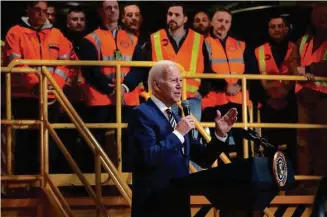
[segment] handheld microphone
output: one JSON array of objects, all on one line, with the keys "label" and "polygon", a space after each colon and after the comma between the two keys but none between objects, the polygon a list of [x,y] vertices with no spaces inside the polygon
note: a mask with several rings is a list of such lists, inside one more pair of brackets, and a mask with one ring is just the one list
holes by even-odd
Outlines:
[{"label": "handheld microphone", "polygon": [[[181,107],[182,105],[184,115],[187,116],[191,114],[190,112],[190,108],[189,101],[187,100],[183,100],[181,103]],[[194,138],[194,129],[192,129],[191,132],[192,138]]]}]

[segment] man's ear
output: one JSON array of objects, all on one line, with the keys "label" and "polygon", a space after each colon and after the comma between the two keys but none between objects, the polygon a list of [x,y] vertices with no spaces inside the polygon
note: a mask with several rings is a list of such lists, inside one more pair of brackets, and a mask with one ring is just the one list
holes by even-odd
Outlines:
[{"label": "man's ear", "polygon": [[188,17],[186,15],[184,18],[184,24],[187,23],[188,19]]},{"label": "man's ear", "polygon": [[153,80],[152,90],[153,89],[157,91],[159,91],[160,90],[159,85],[160,85],[158,81],[157,80]]},{"label": "man's ear", "polygon": [[211,27],[215,26],[214,25],[214,21],[212,19],[210,23]]}]

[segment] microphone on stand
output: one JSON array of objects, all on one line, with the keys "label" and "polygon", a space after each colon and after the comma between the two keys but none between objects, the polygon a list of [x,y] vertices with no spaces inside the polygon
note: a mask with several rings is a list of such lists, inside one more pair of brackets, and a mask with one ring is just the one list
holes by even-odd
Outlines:
[{"label": "microphone on stand", "polygon": [[276,150],[276,147],[269,143],[267,139],[259,136],[256,131],[249,129],[248,130],[242,129],[242,137],[247,140],[254,141],[255,144],[262,145],[266,148],[272,149]]},{"label": "microphone on stand", "polygon": [[[190,108],[189,101],[187,100],[183,100],[181,103],[181,107],[182,105],[184,115],[187,116],[191,114],[190,112]],[[192,129],[191,132],[192,140],[194,137],[194,129]]]}]

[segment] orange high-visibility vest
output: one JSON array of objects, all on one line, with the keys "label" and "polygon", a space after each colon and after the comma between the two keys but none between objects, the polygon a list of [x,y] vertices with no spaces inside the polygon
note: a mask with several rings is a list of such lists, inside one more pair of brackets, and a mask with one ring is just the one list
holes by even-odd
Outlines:
[{"label": "orange high-visibility vest", "polygon": [[[289,41],[288,45],[288,49],[283,62],[278,69],[272,53],[271,48],[269,43],[266,43],[260,46],[255,49],[255,53],[257,60],[260,73],[264,75],[289,75],[293,73],[289,71],[289,67],[292,62],[296,61],[292,55],[291,56],[292,52],[296,52],[296,45]],[[267,92],[270,97],[275,98],[282,98],[286,96],[289,92],[293,86],[293,82],[285,81],[263,80],[261,82],[263,86]],[[297,68],[295,67],[294,71]]]},{"label": "orange high-visibility vest", "polygon": [[[121,54],[120,60],[125,61],[131,61],[132,59],[133,53],[137,43],[137,37],[130,34],[123,30],[117,30],[116,41],[111,31],[98,28],[93,32],[87,35],[85,38],[92,42],[96,48],[98,52],[98,59],[112,61],[116,60],[115,54],[115,50],[118,49]],[[84,86],[85,88],[86,101],[88,106],[112,105],[116,104],[116,97],[109,97],[108,95],[101,93],[90,85],[86,83]],[[125,94],[125,100],[127,105],[134,106],[139,104],[138,90],[135,90]],[[116,67],[107,66],[105,67],[100,67],[103,74],[114,82],[115,82],[116,78]],[[127,74],[130,70],[130,67],[121,67],[122,81]]]},{"label": "orange high-visibility vest", "polygon": [[[323,60],[327,60],[327,41],[325,41],[321,44],[319,48],[313,52],[312,53],[313,45],[313,38],[308,36],[309,35],[304,35],[301,40],[300,46],[299,50],[301,58],[301,66],[305,67],[306,66],[313,64],[311,63],[319,62]],[[298,82],[296,85],[296,92],[300,91],[303,88],[309,88],[320,92],[327,93],[327,82],[323,81],[305,81],[303,82]]]},{"label": "orange high-visibility vest", "polygon": [[[209,53],[209,57],[211,61],[211,66],[213,71],[218,74],[243,74],[245,69],[244,61],[243,58],[243,54],[246,46],[244,42],[235,39],[229,36],[226,40],[226,53],[223,47],[219,40],[220,39],[215,39],[211,37],[207,37],[205,41]],[[242,104],[242,91],[237,94],[233,96],[229,96],[222,92],[217,92],[215,96],[217,97],[216,102],[216,106],[224,105],[230,102],[238,104]],[[225,79],[228,84],[236,84],[239,79],[228,78],[229,79]],[[247,92],[247,105],[250,104],[248,90]]]},{"label": "orange high-visibility vest", "polygon": [[[18,59],[41,60],[69,60],[72,49],[71,43],[62,34],[59,29],[53,28],[51,24],[45,23],[41,30],[37,31],[31,28],[20,25],[16,25],[9,30],[6,36],[6,40],[4,52],[5,63],[8,64],[12,61]],[[33,92],[38,90],[37,86],[39,83],[39,79],[35,73],[25,73],[23,74],[13,74],[12,79],[12,96],[17,97],[37,97],[39,96]],[[67,66],[48,66],[47,68],[61,89],[68,79],[69,70]],[[41,67],[37,67],[37,71],[41,71]],[[49,95],[49,97],[54,97],[53,95]],[[19,65],[23,67],[25,66]]]},{"label": "orange high-visibility vest", "polygon": [[[203,36],[188,28],[188,33],[184,41],[177,54],[175,52],[164,29],[157,31],[151,35],[152,53],[152,60],[155,61],[166,60],[170,60],[176,62],[180,64],[184,67],[185,72],[192,74],[198,73],[199,74],[203,73],[204,69],[204,60],[202,50],[204,38]],[[186,84],[187,84],[186,88],[187,92],[187,98],[191,98],[195,97],[200,85],[201,79],[187,79]]]}]

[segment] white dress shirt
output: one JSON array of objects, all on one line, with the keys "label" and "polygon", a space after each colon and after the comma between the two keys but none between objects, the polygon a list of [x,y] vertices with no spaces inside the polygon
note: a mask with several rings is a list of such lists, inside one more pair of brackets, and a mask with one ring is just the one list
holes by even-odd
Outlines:
[{"label": "white dress shirt", "polygon": [[[164,103],[159,100],[159,99],[152,95],[151,98],[151,99],[159,109],[165,116],[169,121],[168,116],[168,115],[166,111],[168,109],[172,109],[168,107],[164,104]],[[183,135],[178,131],[174,129],[173,133],[178,137],[182,144],[184,143],[185,139]],[[177,121],[176,122],[177,124]]]}]

